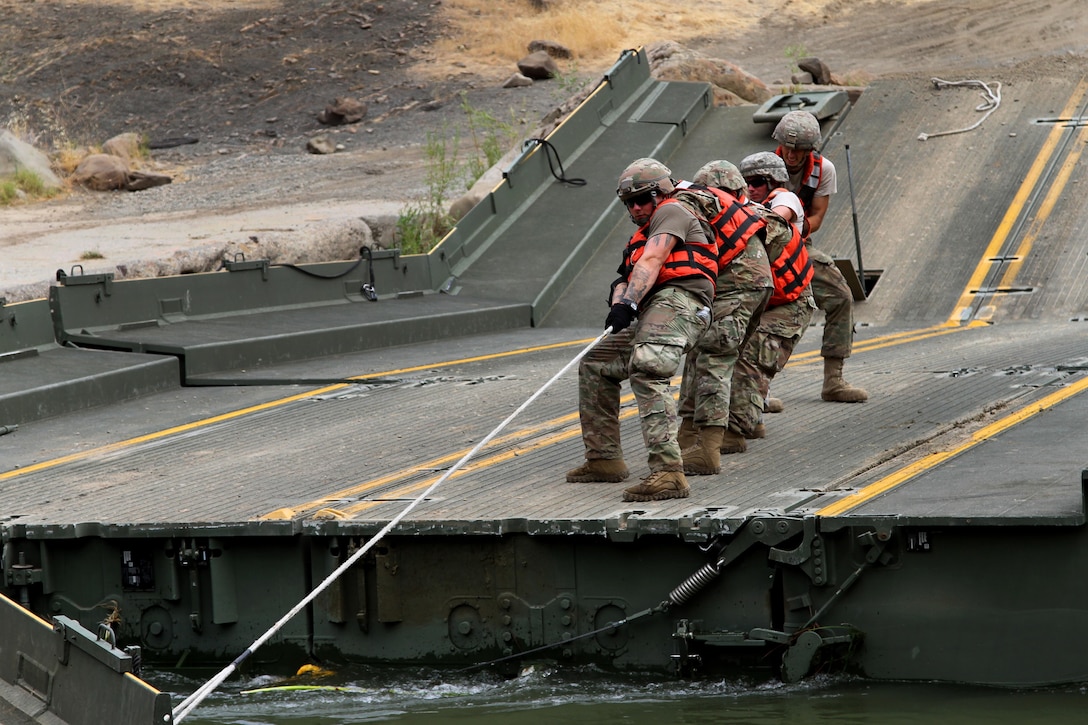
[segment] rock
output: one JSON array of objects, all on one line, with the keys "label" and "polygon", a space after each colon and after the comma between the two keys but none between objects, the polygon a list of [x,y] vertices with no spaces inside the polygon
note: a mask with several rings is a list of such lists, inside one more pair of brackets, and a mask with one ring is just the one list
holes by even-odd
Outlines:
[{"label": "rock", "polygon": [[651,73],[660,80],[693,81],[708,82],[730,94],[720,94],[715,90],[715,98],[739,98],[748,103],[763,103],[774,95],[764,82],[729,61],[706,57],[694,51],[686,49],[671,40],[647,46],[646,51],[651,64]]},{"label": "rock", "polygon": [[371,232],[371,241],[370,246],[377,249],[383,249],[395,247],[397,228],[399,216],[390,214],[380,214],[374,216],[362,217],[361,220]]},{"label": "rock", "polygon": [[831,82],[831,73],[829,68],[824,62],[817,58],[813,57],[808,57],[798,60],[797,65],[800,70],[811,74],[814,83],[820,85],[829,85]]},{"label": "rock", "polygon": [[172,183],[172,177],[164,175],[138,171],[130,171],[128,175],[128,181],[125,190],[132,191],[137,191],[155,187]]},{"label": "rock", "polygon": [[19,169],[25,169],[30,171],[38,177],[46,188],[55,190],[60,188],[64,185],[58,176],[52,171],[48,157],[36,148],[22,141],[9,131],[3,130],[0,134],[0,177],[13,177]]},{"label": "rock", "polygon": [[133,132],[129,132],[116,135],[105,142],[102,147],[103,153],[115,156],[127,160],[139,158],[141,154],[140,148],[141,144],[141,136]]},{"label": "rock", "polygon": [[110,154],[91,154],[80,162],[71,177],[74,182],[92,190],[101,191],[123,190],[130,191],[137,191],[171,183],[173,179],[169,176],[130,170],[126,160]]},{"label": "rock", "polygon": [[336,149],[335,144],[326,136],[318,136],[307,140],[306,149],[310,154],[322,154],[322,155],[335,153]]},{"label": "rock", "polygon": [[553,58],[546,51],[536,51],[517,62],[518,70],[525,76],[534,80],[546,80],[557,76],[559,72],[558,66]]},{"label": "rock", "polygon": [[799,72],[791,75],[791,83],[794,85],[810,85],[814,83],[814,80],[810,72]]},{"label": "rock", "polygon": [[358,122],[364,118],[368,111],[368,105],[360,100],[344,97],[340,97],[333,100],[317,117],[318,122],[327,125],[339,125]]},{"label": "rock", "polygon": [[573,53],[565,46],[555,41],[543,40],[533,40],[528,45],[528,52],[533,53],[543,51],[553,58],[566,60],[573,58]]},{"label": "rock", "polygon": [[532,79],[520,73],[514,73],[502,85],[503,88],[513,88],[530,86],[534,83]]},{"label": "rock", "polygon": [[72,181],[93,190],[100,191],[120,190],[126,188],[128,175],[128,166],[124,159],[109,154],[91,154],[83,159],[72,174]]}]

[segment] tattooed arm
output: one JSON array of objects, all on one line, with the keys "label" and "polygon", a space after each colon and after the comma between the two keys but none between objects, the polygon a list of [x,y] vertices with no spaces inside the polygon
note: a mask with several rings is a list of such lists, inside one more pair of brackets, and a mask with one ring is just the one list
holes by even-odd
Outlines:
[{"label": "tattooed arm", "polygon": [[618,297],[614,293],[613,301],[617,303],[621,299],[629,300],[641,305],[643,299],[656,282],[663,265],[677,243],[681,242],[679,237],[665,233],[659,233],[654,235],[647,240],[643,254],[635,265],[626,286],[618,285],[617,289]]}]

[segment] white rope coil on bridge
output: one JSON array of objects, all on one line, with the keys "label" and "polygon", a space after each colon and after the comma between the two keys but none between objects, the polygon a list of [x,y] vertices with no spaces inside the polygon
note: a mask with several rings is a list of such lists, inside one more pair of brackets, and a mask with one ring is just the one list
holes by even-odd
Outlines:
[{"label": "white rope coil on bridge", "polygon": [[986,113],[983,117],[970,126],[964,128],[933,133],[919,133],[918,140],[924,141],[930,138],[961,133],[973,130],[978,127],[1000,106],[1001,98],[1001,82],[995,82],[994,87],[980,80],[948,81],[935,77],[930,79],[937,90],[947,87],[971,86],[981,88],[980,94],[984,98],[984,102],[975,107],[976,111]]}]

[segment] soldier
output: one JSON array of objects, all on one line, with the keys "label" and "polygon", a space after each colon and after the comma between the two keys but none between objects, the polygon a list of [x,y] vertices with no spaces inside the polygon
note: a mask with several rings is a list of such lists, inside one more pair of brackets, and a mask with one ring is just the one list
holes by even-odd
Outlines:
[{"label": "soldier", "polygon": [[770,381],[785,365],[809,323],[815,307],[809,285],[814,273],[802,237],[803,216],[798,216],[800,201],[784,187],[787,176],[783,161],[773,153],[761,152],[744,158],[739,166],[746,188],[732,190],[743,201],[751,200],[751,207],[760,213],[766,224],[765,246],[771,261],[774,290],[754,333],[742,351],[733,372],[729,424],[721,448],[721,453],[740,453],[747,449],[746,438],[760,438],[765,436],[762,415]]},{"label": "soldier", "polygon": [[[817,306],[826,313],[821,352],[824,362],[824,381],[820,398],[830,402],[865,402],[868,398],[867,392],[846,382],[842,375],[844,360],[851,355],[854,330],[852,293],[845,279],[830,256],[812,247],[810,236],[820,228],[829,205],[830,195],[837,192],[837,175],[833,163],[815,150],[821,142],[821,130],[817,117],[806,111],[792,111],[785,114],[776,126],[772,136],[779,144],[775,153],[783,158],[789,177],[786,187],[796,193],[804,206],[806,225],[803,233],[813,263],[814,273],[812,290]],[[767,405],[768,412],[779,412],[784,407],[780,399],[768,398]]]},{"label": "soldier", "polygon": [[703,166],[694,176],[691,185],[678,184],[682,201],[686,189],[711,191],[719,201],[720,211],[710,217],[711,226],[716,230],[719,247],[719,268],[711,327],[687,357],[681,386],[679,412],[681,417],[680,438],[685,474],[715,474],[721,471],[720,449],[729,421],[731,381],[735,364],[744,345],[754,332],[773,288],[770,264],[762,240],[765,224],[760,215],[738,199],[733,190],[745,187],[738,168],[728,161],[713,161]]},{"label": "soldier", "polygon": [[624,489],[623,501],[645,501],[687,497],[689,492],[677,437],[676,404],[669,390],[671,377],[679,370],[681,360],[708,328],[717,269],[717,251],[704,230],[704,222],[674,198],[675,184],[667,167],[654,159],[644,158],[632,162],[619,177],[617,193],[638,228],[626,246],[609,298],[611,308],[604,325],[613,332],[588,352],[579,365],[579,408],[586,462],[565,475],[569,482],[619,482],[630,475],[621,451],[619,417],[621,381],[628,379],[638,404],[643,437],[647,448],[650,475],[637,485]]}]

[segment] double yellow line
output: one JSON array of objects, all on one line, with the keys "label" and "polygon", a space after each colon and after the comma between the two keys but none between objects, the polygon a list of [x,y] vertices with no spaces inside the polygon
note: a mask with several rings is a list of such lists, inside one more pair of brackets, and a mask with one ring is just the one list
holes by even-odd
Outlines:
[{"label": "double yellow line", "polygon": [[[1025,212],[1026,206],[1057,149],[1065,130],[1061,125],[1052,128],[964,289],[949,319],[942,325],[917,334],[940,334],[979,325],[987,325],[997,306],[989,305],[972,314],[972,308],[997,256],[1008,242],[1009,236],[1017,221]],[[967,442],[952,449],[929,456],[859,490],[817,511],[818,516],[841,515],[929,470],[979,444],[1088,388],[1088,377],[1053,393],[976,431]],[[1084,127],[1078,134],[1072,149],[1063,161],[1000,281],[999,289],[1012,287],[1033,244],[1062,194],[1088,140],[1088,127]],[[1072,117],[1088,92],[1088,80],[1082,78],[1062,111],[1062,117]]]},{"label": "double yellow line", "polygon": [[[949,319],[948,324],[961,324],[973,317],[971,310],[996,258],[1004,247],[1017,220],[1023,215],[1029,199],[1041,180],[1065,132],[1064,128],[1059,124],[1053,127],[1013,199],[970,278]],[[1057,174],[1029,229],[1014,256],[1014,260],[1003,276],[1000,287],[1010,287],[1021,267],[1023,259],[1030,250],[1038,231],[1048,218],[1067,183],[1073,169],[1080,157],[1085,140],[1088,136],[1088,126],[1078,134],[1078,141]],[[1088,80],[1082,78],[1062,111],[1062,117],[1072,117],[1088,92]],[[985,311],[980,319],[991,319],[993,308]]]}]

